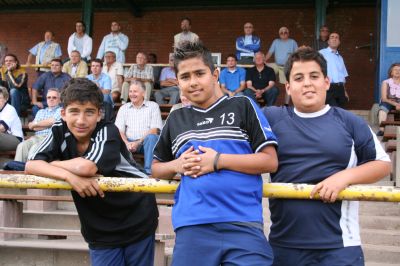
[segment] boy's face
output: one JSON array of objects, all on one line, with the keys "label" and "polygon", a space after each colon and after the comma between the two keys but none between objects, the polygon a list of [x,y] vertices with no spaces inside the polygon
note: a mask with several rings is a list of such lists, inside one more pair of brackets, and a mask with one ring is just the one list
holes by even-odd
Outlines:
[{"label": "boy's face", "polygon": [[330,83],[328,78],[324,76],[318,63],[314,61],[308,61],[304,62],[298,61],[299,62],[294,62],[290,73],[289,82],[285,84],[286,88],[287,94],[291,96],[294,105],[299,112],[308,113],[316,112],[323,109],[325,106],[326,95],[328,88],[329,90]]},{"label": "boy's face", "polygon": [[81,103],[77,101],[71,103],[65,108],[61,109],[61,114],[62,118],[66,123],[70,131],[79,142],[86,142],[90,141],[90,138],[95,129],[97,124],[101,119],[101,114],[99,108],[93,104],[89,102]]},{"label": "boy's face", "polygon": [[180,89],[182,90],[182,94],[188,98],[192,105],[205,109],[214,103],[219,97],[217,89],[219,90],[216,86],[218,78],[218,71],[216,70],[212,74],[209,67],[205,64],[201,58],[195,57],[197,58],[191,58],[180,62],[177,68],[178,70],[177,77]]}]

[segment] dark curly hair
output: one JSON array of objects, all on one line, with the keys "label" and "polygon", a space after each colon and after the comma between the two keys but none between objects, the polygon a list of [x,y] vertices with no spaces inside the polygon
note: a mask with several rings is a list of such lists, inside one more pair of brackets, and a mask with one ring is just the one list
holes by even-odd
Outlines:
[{"label": "dark curly hair", "polygon": [[85,103],[89,102],[96,106],[99,110],[103,104],[103,95],[101,91],[95,83],[85,78],[73,78],[64,85],[61,92],[61,101],[64,108],[65,108],[69,105],[74,102]]},{"label": "dark curly hair", "polygon": [[211,52],[204,46],[202,42],[199,41],[195,42],[186,41],[179,43],[178,47],[175,48],[174,55],[174,64],[175,72],[178,73],[178,67],[181,62],[185,60],[195,58],[199,58],[203,61],[206,66],[208,66],[212,73],[213,72],[214,72],[215,67],[212,59]]}]

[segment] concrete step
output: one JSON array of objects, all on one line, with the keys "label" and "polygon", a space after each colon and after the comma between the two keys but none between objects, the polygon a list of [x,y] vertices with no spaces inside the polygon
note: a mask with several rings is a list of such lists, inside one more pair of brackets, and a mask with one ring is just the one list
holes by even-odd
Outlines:
[{"label": "concrete step", "polygon": [[80,230],[80,224],[78,216],[76,212],[72,211],[49,211],[45,212],[31,211],[23,211],[23,223],[22,227],[33,228],[42,228],[65,229],[73,229]]},{"label": "concrete step", "polygon": [[360,206],[359,211],[360,215],[367,215],[386,216],[399,216],[400,218],[400,204],[398,203],[386,202],[360,202]]},{"label": "concrete step", "polygon": [[400,230],[390,230],[368,229],[361,229],[361,235],[362,243],[365,244],[383,245],[394,246],[400,246]]},{"label": "concrete step", "polygon": [[400,217],[396,216],[385,216],[365,215],[360,215],[359,219],[360,225],[361,228],[366,229],[374,229],[393,230],[400,230]]},{"label": "concrete step", "polygon": [[364,254],[365,256],[365,260],[369,262],[370,263],[381,263],[378,265],[382,265],[385,263],[391,264],[395,264],[399,265],[400,259],[400,247],[398,246],[375,245],[370,244],[364,244],[363,247]]}]

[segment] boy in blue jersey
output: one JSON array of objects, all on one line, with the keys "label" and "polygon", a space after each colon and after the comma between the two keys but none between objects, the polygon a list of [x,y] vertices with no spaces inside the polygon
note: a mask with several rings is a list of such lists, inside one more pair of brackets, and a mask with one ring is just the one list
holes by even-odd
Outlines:
[{"label": "boy in blue jersey", "polygon": [[321,54],[307,47],[298,50],[290,56],[285,67],[287,93],[291,96],[294,107],[267,107],[263,111],[280,142],[278,153],[279,167],[277,172],[271,175],[272,182],[299,183],[317,184],[311,194],[312,198],[319,193],[321,200],[302,200],[270,199],[270,207],[272,224],[269,238],[274,254],[274,265],[284,266],[301,265],[364,265],[364,260],[359,233],[358,216],[358,201],[337,201],[337,195],[349,185],[373,183],[390,173],[390,162],[377,139],[364,120],[340,108],[325,105],[326,94],[330,83],[327,73],[326,61]]},{"label": "boy in blue jersey", "polygon": [[176,239],[172,265],[177,266],[256,265],[263,266],[272,264],[272,252],[263,231],[262,204],[262,180],[260,173],[275,171],[277,167],[276,150],[277,143],[268,123],[258,107],[248,98],[243,96],[235,97],[223,96],[218,86],[218,72],[214,68],[210,52],[201,43],[184,43],[176,49],[174,56],[178,83],[183,95],[190,100],[192,106],[179,109],[170,114],[162,131],[154,152],[152,172],[154,178],[171,178],[179,172],[182,176],[181,183],[175,195],[175,203],[172,214],[173,225],[176,233]]},{"label": "boy in blue jersey", "polygon": [[80,219],[82,235],[89,246],[91,265],[95,266],[112,265],[149,266],[154,265],[154,237],[158,222],[158,212],[154,194],[133,193],[125,192],[103,192],[94,176],[100,174],[105,176],[147,178],[147,176],[138,170],[132,156],[121,138],[118,128],[113,124],[102,119],[101,108],[103,101],[103,95],[95,83],[84,78],[77,78],[71,80],[65,85],[61,95],[63,106],[61,111],[62,121],[57,121],[39,147],[31,160],[26,163],[26,172],[28,173],[65,181],[71,185],[72,189],[71,193]]}]

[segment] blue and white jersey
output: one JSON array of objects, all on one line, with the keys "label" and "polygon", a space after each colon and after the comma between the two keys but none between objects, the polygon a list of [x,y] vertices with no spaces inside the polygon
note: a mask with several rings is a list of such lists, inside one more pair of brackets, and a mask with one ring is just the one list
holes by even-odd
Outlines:
[{"label": "blue and white jersey", "polygon": [[[374,134],[363,119],[345,110],[327,105],[323,110],[313,113],[305,114],[288,107],[267,107],[263,111],[280,142],[278,153],[279,168],[277,172],[271,175],[272,182],[316,184],[330,176],[347,168],[354,167],[373,160],[390,161]],[[312,249],[327,249],[361,245],[358,221],[358,201],[337,201],[333,203],[324,203],[318,200],[298,200],[270,199],[270,207],[272,224],[269,239],[271,244],[289,248]]]},{"label": "blue and white jersey", "polygon": [[[211,148],[221,153],[230,154],[249,154],[258,152],[268,145],[277,145],[277,141],[266,119],[259,108],[248,98],[243,96],[229,98],[225,95],[207,109],[202,109],[194,107],[186,107],[174,111],[169,115],[154,151],[154,159],[163,162],[171,161],[175,159],[192,146],[197,149],[199,145]],[[181,182],[175,195],[175,203],[172,214],[173,225],[175,229],[184,226],[223,222],[263,222],[261,201],[262,197],[262,179],[260,175],[252,175],[223,169],[217,172],[212,172],[195,179],[187,176],[182,176]]]}]

